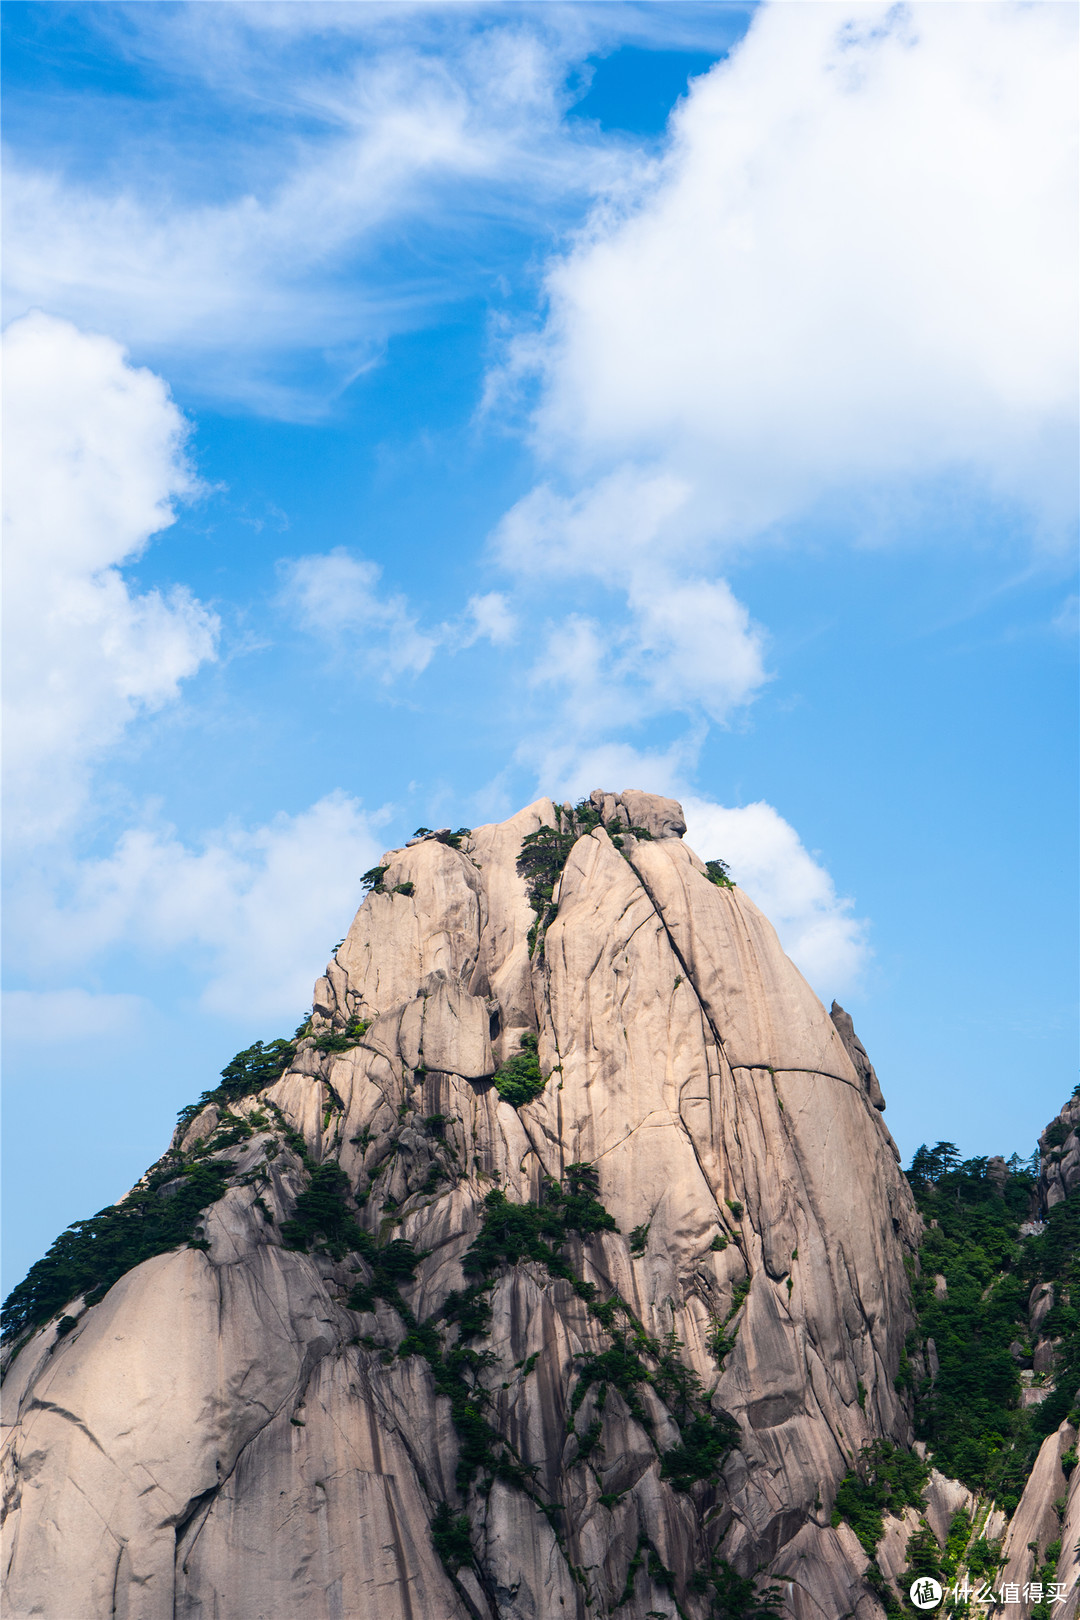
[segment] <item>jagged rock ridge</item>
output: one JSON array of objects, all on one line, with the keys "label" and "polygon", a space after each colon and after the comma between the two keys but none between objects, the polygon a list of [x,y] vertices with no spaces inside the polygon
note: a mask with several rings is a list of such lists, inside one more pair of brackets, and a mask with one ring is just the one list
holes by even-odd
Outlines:
[{"label": "jagged rock ridge", "polygon": [[[599,793],[579,813],[546,800],[466,836],[434,834],[384,856],[370,894],[316,989],[311,1031],[274,1085],[189,1123],[164,1165],[231,1162],[229,1190],[204,1213],[202,1246],[158,1255],[127,1273],[91,1308],[69,1301],[67,1332],[51,1321],[19,1349],[5,1381],[8,1615],[96,1616],[417,1620],[730,1614],[752,1602],[733,1581],[765,1572],[797,1620],[882,1612],[862,1577],[869,1561],[848,1526],[829,1523],[837,1483],[868,1440],[910,1441],[909,1416],[893,1384],[911,1315],[904,1263],[920,1225],[883,1118],[876,1077],[841,1008],[830,1019],[745,894],[709,880],[673,800]],[[534,1036],[543,1090],[518,1109],[499,1096],[498,1072]],[[522,875],[523,841],[552,828],[560,867],[547,887]]]}]

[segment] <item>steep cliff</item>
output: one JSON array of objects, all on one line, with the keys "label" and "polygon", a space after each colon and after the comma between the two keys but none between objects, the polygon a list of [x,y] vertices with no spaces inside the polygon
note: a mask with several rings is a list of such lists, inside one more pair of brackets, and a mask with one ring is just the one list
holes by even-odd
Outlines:
[{"label": "steep cliff", "polygon": [[502,1620],[746,1616],[772,1605],[802,1620],[881,1614],[858,1538],[832,1511],[838,1484],[872,1441],[910,1442],[910,1420],[894,1382],[912,1318],[904,1262],[921,1223],[882,1118],[877,1079],[841,1008],[827,1015],[752,902],[685,846],[678,804],[629,791],[563,807],[543,799],[500,825],[427,835],[383,857],[349,933],[316,987],[312,1020],[296,1041],[245,1054],[124,1206],[61,1253],[15,1300],[23,1335],[5,1378],[7,1613],[65,1620],[286,1620]]},{"label": "steep cliff", "polygon": [[[1026,1328],[1024,1349],[1030,1350],[1029,1386],[1023,1391],[1033,1419],[1033,1447],[1039,1445],[1034,1462],[1004,1540],[1002,1582],[1020,1587],[1018,1617],[1047,1620],[1051,1613],[1063,1620],[1075,1620],[1080,1602],[1080,1471],[1076,1466],[1080,1416],[1080,1174],[1080,1099],[1074,1095],[1039,1137],[1039,1170],[1033,1221],[1026,1224],[1031,1258],[1025,1279]],[[1032,1581],[1045,1588],[1053,1581],[1064,1596],[1061,1604],[1039,1604],[1029,1593]]]},{"label": "steep cliff", "polygon": [[867,1483],[842,1484],[838,1498],[869,1543],[880,1533],[876,1564],[886,1576],[893,1574],[893,1553],[902,1548],[907,1571],[915,1569],[984,1593],[991,1590],[1011,1620],[1074,1620],[1080,1595],[1080,1470],[1076,1469],[1080,1398],[1080,1194],[1079,1102],[1074,1096],[1041,1135],[1034,1159],[987,1157],[964,1160],[952,1142],[917,1150],[908,1174],[926,1224],[913,1291],[919,1324],[907,1343],[901,1380],[913,1394],[916,1433],[940,1469],[960,1476],[957,1482],[934,1472],[924,1498],[909,1509],[903,1527],[893,1516],[870,1521]]}]

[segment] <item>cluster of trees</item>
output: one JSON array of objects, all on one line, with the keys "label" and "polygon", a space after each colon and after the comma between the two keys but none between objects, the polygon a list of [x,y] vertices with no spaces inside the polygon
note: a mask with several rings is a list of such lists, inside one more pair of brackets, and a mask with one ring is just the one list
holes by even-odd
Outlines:
[{"label": "cluster of trees", "polygon": [[[954,1142],[920,1146],[907,1173],[926,1226],[913,1292],[920,1325],[908,1347],[908,1358],[924,1352],[927,1340],[933,1339],[940,1370],[914,1385],[917,1435],[931,1445],[936,1466],[977,1490],[993,1492],[1008,1512],[1013,1511],[1041,1439],[1071,1411],[1080,1376],[1080,1317],[1068,1302],[1080,1285],[1080,1198],[1073,1196],[1051,1210],[1043,1233],[1024,1237],[1019,1228],[1033,1216],[1039,1153],[1026,1160],[1015,1154],[991,1167],[987,1157],[962,1159]],[[1039,1281],[1058,1283],[1058,1304],[1041,1331],[1057,1341],[1055,1388],[1039,1406],[1023,1408],[1020,1403],[1022,1365],[1030,1367],[1033,1348],[1026,1308],[1032,1290]],[[945,1291],[935,1287],[935,1277],[945,1277]]]},{"label": "cluster of trees", "polygon": [[[948,1141],[939,1141],[931,1148],[924,1144],[917,1149],[907,1172],[907,1177],[915,1192],[937,1185],[957,1171],[963,1182],[984,1183],[988,1174],[989,1158],[985,1156],[961,1160],[960,1151],[956,1144]],[[1009,1175],[1025,1174],[1036,1177],[1039,1169],[1039,1154],[1037,1148],[1027,1160],[1014,1153],[1005,1163]]]}]

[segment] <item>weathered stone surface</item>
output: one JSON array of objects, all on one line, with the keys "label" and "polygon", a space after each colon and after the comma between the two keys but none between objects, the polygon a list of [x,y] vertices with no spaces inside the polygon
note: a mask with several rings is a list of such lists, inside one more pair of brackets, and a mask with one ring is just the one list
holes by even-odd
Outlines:
[{"label": "weathered stone surface", "polygon": [[[1067,1496],[1067,1484],[1060,1460],[1065,1452],[1076,1445],[1078,1431],[1066,1422],[1044,1440],[1016,1510],[1012,1517],[1003,1545],[1004,1568],[997,1587],[1015,1583],[1020,1588],[1021,1600],[1015,1607],[1022,1620],[1027,1620],[1035,1601],[1022,1595],[1024,1586],[1034,1578],[1043,1562],[1047,1546],[1053,1541],[1062,1540],[1063,1564],[1068,1561],[1075,1573],[1076,1555],[1066,1545],[1055,1504]],[[1076,1596],[1074,1591],[1070,1596],[1071,1609],[1075,1612]],[[1074,1510],[1074,1519],[1080,1524],[1079,1504]],[[1054,1614],[1064,1614],[1064,1608],[1055,1604]]]},{"label": "weathered stone surface", "polygon": [[941,1546],[945,1546],[952,1521],[956,1513],[962,1511],[971,1516],[975,1513],[976,1499],[973,1493],[956,1480],[949,1478],[934,1467],[931,1472],[923,1497],[927,1522]]},{"label": "weathered stone surface", "polygon": [[900,1517],[890,1513],[884,1516],[884,1533],[876,1551],[876,1561],[882,1574],[899,1595],[900,1590],[898,1579],[908,1566],[907,1549],[909,1538],[920,1529],[920,1513],[909,1505]]},{"label": "weathered stone surface", "polygon": [[1080,1097],[1072,1097],[1039,1138],[1040,1173],[1038,1194],[1040,1209],[1044,1214],[1080,1186]]},{"label": "weathered stone surface", "polygon": [[877,1109],[884,1111],[886,1105],[875,1070],[861,1041],[856,1034],[851,1016],[834,999],[830,1011],[830,1016],[839,1033],[868,1097]]},{"label": "weathered stone surface", "polygon": [[1080,1603],[1080,1468],[1073,1467],[1069,1475],[1066,1511],[1061,1526],[1061,1555],[1058,1562],[1056,1576],[1058,1583],[1064,1586],[1067,1595],[1065,1605],[1056,1608],[1063,1620],[1074,1620]]},{"label": "weathered stone surface", "polygon": [[[557,886],[558,911],[531,957],[533,914],[517,864],[523,837],[557,818],[549,799],[471,835],[459,851],[435,836],[385,855],[384,892],[369,895],[315,993],[316,1030],[371,1020],[356,1045],[330,1054],[303,1040],[288,1074],[233,1111],[252,1120],[255,1134],[230,1150],[232,1186],[204,1218],[207,1251],[183,1249],[132,1270],[60,1340],[51,1324],[20,1350],[5,1383],[8,1609],[10,1617],[244,1620],[590,1620],[710,1612],[694,1577],[718,1554],[747,1576],[764,1567],[798,1620],[880,1616],[854,1533],[828,1523],[836,1486],[863,1444],[878,1436],[909,1442],[909,1419],[893,1382],[911,1316],[903,1258],[917,1242],[919,1219],[858,1054],[783,953],[770,925],[741,891],[716,888],[681,838],[682,812],[675,802],[627,791],[593,796],[623,848],[602,827],[576,840]],[[586,1161],[619,1231],[569,1239],[565,1256],[600,1301],[620,1296],[646,1336],[674,1341],[713,1409],[733,1416],[740,1438],[718,1473],[680,1491],[664,1475],[662,1455],[681,1443],[679,1419],[650,1384],[578,1387],[582,1358],[611,1348],[612,1336],[575,1288],[534,1261],[504,1268],[494,1281],[473,1393],[529,1482],[457,1485],[462,1435],[423,1355],[409,1352],[406,1320],[383,1297],[346,1301],[368,1262],[285,1250],[281,1231],[310,1175],[280,1123],[303,1138],[308,1165],[337,1160],[357,1197],[353,1216],[379,1245],[403,1238],[422,1256],[400,1295],[415,1321],[429,1324],[468,1279],[462,1265],[496,1185],[514,1202],[538,1202],[545,1182]],[[518,1111],[501,1099],[488,1077],[535,1030],[545,1090]],[[431,1518],[442,1503],[469,1515],[472,1559],[451,1575],[432,1546]],[[205,1114],[186,1133],[212,1151],[217,1120]]]},{"label": "weathered stone surface", "polygon": [[774,1563],[771,1573],[781,1581],[788,1611],[798,1620],[834,1620],[837,1615],[853,1615],[858,1620],[875,1620],[882,1612],[881,1606],[859,1579],[870,1562],[850,1526],[842,1524],[833,1531],[806,1524],[788,1543]]},{"label": "weathered stone surface", "polygon": [[681,838],[686,830],[686,826],[681,805],[677,801],[632,790],[625,790],[619,797],[619,801],[624,808],[630,825],[643,827],[656,839],[671,837]]},{"label": "weathered stone surface", "polygon": [[1030,1329],[1033,1338],[1039,1333],[1043,1322],[1049,1314],[1054,1305],[1055,1291],[1053,1283],[1038,1283],[1031,1292],[1028,1309]]}]

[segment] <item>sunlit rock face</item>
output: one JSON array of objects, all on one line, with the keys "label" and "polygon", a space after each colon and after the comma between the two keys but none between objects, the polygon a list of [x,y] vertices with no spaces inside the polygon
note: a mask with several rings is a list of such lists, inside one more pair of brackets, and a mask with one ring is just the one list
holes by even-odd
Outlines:
[{"label": "sunlit rock face", "polygon": [[[206,1114],[170,1150],[231,1160],[230,1189],[203,1216],[203,1247],[163,1253],[128,1272],[62,1336],[53,1321],[21,1347],[6,1376],[7,1615],[102,1620],[545,1620],[718,1614],[725,1581],[773,1577],[782,1609],[803,1620],[884,1612],[861,1576],[868,1561],[849,1527],[829,1525],[835,1487],[863,1445],[879,1435],[908,1443],[910,1423],[893,1383],[911,1316],[904,1266],[920,1225],[881,1112],[876,1077],[785,956],[769,923],[738,888],[718,886],[683,840],[675,802],[630,792],[593,795],[591,817],[541,799],[506,822],[395,849],[315,991],[312,1029],[275,1085],[232,1106],[253,1134],[215,1150],[229,1117]],[[341,1165],[338,1232],[284,1228],[329,1160]],[[543,1089],[518,1107],[503,1099],[492,1075],[534,1035]],[[520,864],[524,839],[546,825],[562,836],[548,897]],[[549,1213],[515,1252],[514,1204]]]},{"label": "sunlit rock face", "polygon": [[1039,1213],[1043,1216],[1080,1187],[1080,1097],[1074,1096],[1064,1106],[1054,1121],[1046,1127],[1039,1139],[1040,1169],[1038,1192]]}]

